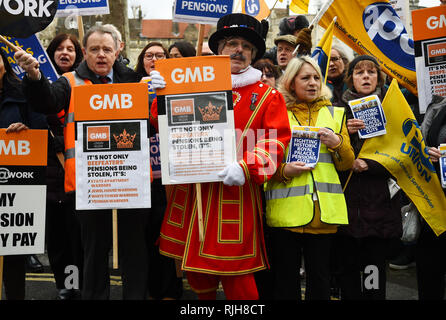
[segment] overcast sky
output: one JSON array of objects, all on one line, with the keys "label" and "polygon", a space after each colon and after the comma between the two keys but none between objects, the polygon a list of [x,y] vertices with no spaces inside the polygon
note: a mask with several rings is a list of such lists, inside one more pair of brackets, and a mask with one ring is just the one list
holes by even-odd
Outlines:
[{"label": "overcast sky", "polygon": [[[141,5],[143,10],[144,19],[172,19],[172,10],[173,0],[128,0],[129,7],[134,6]],[[434,6],[438,6],[440,2],[439,0],[420,0],[420,6],[430,7]],[[281,8],[285,8],[287,0],[284,0],[282,3],[278,0],[276,7]],[[271,8],[277,0],[265,0],[269,7]],[[314,6],[315,2],[320,0],[310,0],[310,13]],[[237,4],[239,0],[236,0],[235,3]]]}]

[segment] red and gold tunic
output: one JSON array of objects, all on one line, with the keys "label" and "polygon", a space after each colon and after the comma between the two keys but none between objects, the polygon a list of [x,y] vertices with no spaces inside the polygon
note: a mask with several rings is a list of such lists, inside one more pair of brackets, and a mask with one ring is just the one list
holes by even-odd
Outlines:
[{"label": "red and gold tunic", "polygon": [[[233,97],[235,126],[237,134],[237,155],[239,163],[244,170],[246,183],[242,186],[226,186],[221,182],[201,183],[204,242],[199,241],[196,193],[195,184],[168,186],[168,203],[161,230],[160,245],[160,252],[165,255],[182,260],[182,268],[187,271],[224,275],[246,274],[266,268],[267,264],[262,227],[262,207],[260,191],[262,184],[272,177],[282,159],[290,138],[290,128],[284,99],[278,91],[258,81],[259,75],[255,69],[249,68],[246,76],[237,77],[241,80],[240,87],[234,87],[233,77]],[[152,108],[152,114],[156,117],[157,111],[155,102]]]}]

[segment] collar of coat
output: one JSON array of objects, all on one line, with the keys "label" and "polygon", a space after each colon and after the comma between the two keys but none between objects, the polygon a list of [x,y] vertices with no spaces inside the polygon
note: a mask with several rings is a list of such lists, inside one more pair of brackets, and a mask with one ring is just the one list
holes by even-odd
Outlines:
[{"label": "collar of coat", "polygon": [[[348,106],[348,102],[352,100],[358,99],[364,97],[365,95],[357,93],[354,89],[348,89],[343,93],[342,98],[342,99]],[[385,87],[377,87],[374,92],[371,93],[366,96],[375,95],[377,95],[380,99],[382,101],[385,95],[386,91],[387,91]]]},{"label": "collar of coat", "polygon": [[237,88],[242,87],[256,83],[256,82],[260,81],[262,75],[261,71],[250,66],[247,66],[249,67],[245,69],[241,72],[236,74],[232,74],[231,76],[232,80],[232,88]]},{"label": "collar of coat", "polygon": [[[122,83],[135,82],[139,82],[140,78],[141,78],[136,72],[131,69],[127,67],[122,63],[116,60],[113,66],[113,83]],[[95,83],[99,83],[98,79],[94,72],[89,69],[85,59],[75,70],[78,75],[83,79],[87,79]]]},{"label": "collar of coat", "polygon": [[293,112],[297,112],[310,109],[312,112],[317,111],[323,107],[327,106],[331,106],[331,104],[330,100],[320,98],[312,102],[308,102],[296,103],[288,109]]}]

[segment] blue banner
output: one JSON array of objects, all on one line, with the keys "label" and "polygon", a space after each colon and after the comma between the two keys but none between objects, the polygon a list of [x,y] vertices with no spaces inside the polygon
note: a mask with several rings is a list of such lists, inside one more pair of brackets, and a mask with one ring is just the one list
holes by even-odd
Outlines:
[{"label": "blue banner", "polygon": [[176,0],[175,2],[174,13],[173,17],[174,21],[183,21],[193,23],[202,23],[216,24],[219,18],[225,15],[232,13],[233,7],[233,0]]},{"label": "blue banner", "polygon": [[[23,39],[6,37],[9,41],[16,46],[20,47],[28,53],[32,55],[39,61],[40,67],[41,72],[45,75],[46,78],[52,82],[58,79],[58,75],[51,62],[45,50],[36,35],[31,35],[33,36]],[[9,48],[4,44],[0,42],[0,47],[6,54],[8,58],[8,61],[16,75],[21,79],[22,79],[25,73],[23,69],[16,64],[14,57],[14,51]]]},{"label": "blue banner", "polygon": [[73,14],[81,16],[95,15],[100,14],[109,14],[108,0],[59,0],[59,3],[57,12],[56,17],[60,17],[67,16]]}]

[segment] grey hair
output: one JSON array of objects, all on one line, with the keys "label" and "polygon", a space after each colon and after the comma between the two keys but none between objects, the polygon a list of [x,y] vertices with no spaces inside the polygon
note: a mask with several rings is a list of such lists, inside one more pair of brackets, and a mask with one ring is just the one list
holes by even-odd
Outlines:
[{"label": "grey hair", "polygon": [[101,25],[96,25],[92,27],[86,32],[86,33],[83,39],[83,46],[86,50],[88,39],[95,32],[103,34],[110,34],[113,39],[114,45],[115,45],[115,49],[118,50],[119,49],[118,42],[119,41],[118,36],[114,30],[107,26]]},{"label": "grey hair", "polygon": [[333,44],[332,49],[336,50],[339,54],[344,63],[344,64],[347,68],[348,63],[350,62],[346,52],[344,48],[338,45],[334,45]]},{"label": "grey hair", "polygon": [[[234,39],[243,39],[251,43],[252,44],[250,41],[242,37],[238,36],[230,36],[232,37],[227,37],[220,40],[219,40],[218,44],[218,48],[217,51],[219,55],[222,51],[225,45],[229,40]],[[252,54],[252,60],[255,60],[255,58],[257,54],[258,51],[256,47],[253,45]]]},{"label": "grey hair", "polygon": [[121,33],[115,25],[111,24],[104,24],[103,26],[110,29],[112,32],[116,33],[116,36],[118,41],[122,42],[122,35]]}]

